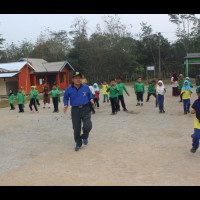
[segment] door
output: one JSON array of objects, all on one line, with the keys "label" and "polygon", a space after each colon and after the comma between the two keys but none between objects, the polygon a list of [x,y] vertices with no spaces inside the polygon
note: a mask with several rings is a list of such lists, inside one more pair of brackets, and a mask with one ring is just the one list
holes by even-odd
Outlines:
[{"label": "door", "polygon": [[50,88],[48,89],[52,90],[52,85],[53,87],[54,82],[56,82],[56,75],[47,75],[47,83],[48,83]]}]

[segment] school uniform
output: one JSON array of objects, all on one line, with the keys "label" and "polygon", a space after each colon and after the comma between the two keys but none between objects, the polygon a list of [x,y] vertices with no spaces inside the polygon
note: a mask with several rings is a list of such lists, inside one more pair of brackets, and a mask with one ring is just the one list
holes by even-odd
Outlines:
[{"label": "school uniform", "polygon": [[10,96],[8,96],[11,109],[12,110],[16,109],[15,108],[14,103],[14,94],[12,93],[10,94],[8,95]]},{"label": "school uniform", "polygon": [[195,100],[192,106],[192,109],[194,109],[196,113],[195,112],[194,125],[194,132],[191,136],[193,140],[192,146],[195,150],[199,148],[200,132],[200,99],[196,99],[198,100]]},{"label": "school uniform", "polygon": [[[94,102],[98,109],[99,107],[99,97],[100,91],[97,83],[94,83],[93,85],[93,89],[95,94],[94,95]],[[95,86],[97,87],[94,87]]]},{"label": "school uniform", "polygon": [[138,103],[139,103],[139,101],[143,102],[143,95],[145,91],[144,83],[140,82],[141,83],[137,82],[134,84],[134,90],[136,94]]},{"label": "school uniform", "polygon": [[[181,79],[180,77],[178,80],[178,88],[180,95],[180,102],[182,102],[182,96],[181,92],[184,80],[184,78]],[[181,73],[179,76],[182,75]]]},{"label": "school uniform", "polygon": [[156,88],[157,95],[157,99],[159,107],[159,111],[161,112],[165,112],[164,109],[164,99],[165,87],[162,81],[158,81],[162,83],[162,86],[159,86],[159,84]]},{"label": "school uniform", "polygon": [[33,111],[32,106],[34,106],[35,110],[38,111],[36,103],[37,93],[37,91],[36,90],[32,90],[30,91],[28,96],[30,96],[30,100],[29,105],[30,110]]},{"label": "school uniform", "polygon": [[60,94],[59,90],[55,89],[56,90],[51,90],[50,95],[52,96],[52,100],[54,107],[54,112],[58,112],[58,105],[59,99],[58,99]]},{"label": "school uniform", "polygon": [[153,87],[151,83],[150,82],[148,89],[147,101],[146,99],[147,103],[148,102],[150,98],[151,94],[152,95],[156,98],[156,106],[157,104],[156,90],[156,83]]},{"label": "school uniform", "polygon": [[127,95],[129,94],[124,84],[125,83],[120,83],[118,84],[117,82],[116,86],[119,88],[118,99],[118,103],[117,107],[118,105],[117,109],[120,110],[120,101],[123,108],[123,110],[127,110],[126,107],[124,100],[123,91],[125,91]]},{"label": "school uniform", "polygon": [[118,99],[119,89],[117,85],[116,84],[114,89],[112,86],[108,87],[107,92],[111,93],[109,94],[110,98],[111,105],[112,109],[112,114],[115,114],[118,110]]},{"label": "school uniform", "polygon": [[[191,104],[190,99],[192,91],[190,86],[189,85],[189,81],[185,80],[183,84],[182,90],[181,91],[183,102],[184,113],[187,114],[185,113],[189,112],[190,106]],[[185,84],[187,81],[188,85],[186,86]]]},{"label": "school uniform", "polygon": [[107,102],[106,101],[106,99],[108,103],[109,102],[108,91],[107,93],[108,84],[102,84],[103,94],[103,103]]},{"label": "school uniform", "polygon": [[19,112],[24,112],[23,106],[25,98],[24,94],[22,92],[18,92],[17,95],[17,97],[16,97],[18,101]]},{"label": "school uniform", "polygon": [[[74,139],[77,145],[80,147],[82,146],[82,139],[87,139],[92,128],[91,115],[91,111],[89,105],[90,100],[94,98],[93,97],[92,93],[89,88],[89,86],[85,84],[81,84],[79,88],[74,87],[74,83],[66,89],[63,97],[63,101],[64,105],[68,105],[70,99],[70,105],[72,106],[71,111],[72,122],[73,126],[74,134]],[[82,126],[83,133],[81,136],[81,126],[83,122],[83,128]]]}]

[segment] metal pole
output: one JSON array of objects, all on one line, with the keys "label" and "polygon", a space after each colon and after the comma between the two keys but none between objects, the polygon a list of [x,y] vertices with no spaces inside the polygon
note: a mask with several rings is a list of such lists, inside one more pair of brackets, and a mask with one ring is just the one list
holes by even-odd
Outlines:
[{"label": "metal pole", "polygon": [[161,65],[160,52],[160,34],[162,33],[158,32],[159,42],[159,78],[162,78],[161,71]]}]

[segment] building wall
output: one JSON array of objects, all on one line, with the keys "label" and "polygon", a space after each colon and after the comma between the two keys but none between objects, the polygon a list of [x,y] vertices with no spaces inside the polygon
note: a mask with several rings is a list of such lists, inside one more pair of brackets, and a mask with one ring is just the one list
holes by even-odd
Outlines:
[{"label": "building wall", "polygon": [[18,78],[17,77],[14,77],[10,78],[0,78],[0,95],[8,95],[8,90],[11,89],[15,89],[13,88],[7,88],[6,85],[10,82],[16,82],[17,85],[18,81]]},{"label": "building wall", "polygon": [[25,65],[20,71],[22,72],[17,76],[19,76],[18,87],[24,86],[23,87],[25,92],[27,95],[30,91],[31,84],[30,77],[30,68],[29,68]]}]

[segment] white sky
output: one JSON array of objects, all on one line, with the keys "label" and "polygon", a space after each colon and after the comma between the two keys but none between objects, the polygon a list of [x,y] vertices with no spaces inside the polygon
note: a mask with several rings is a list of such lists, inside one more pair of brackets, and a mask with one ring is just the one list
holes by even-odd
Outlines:
[{"label": "white sky", "polygon": [[[0,33],[4,39],[6,39],[5,43],[9,43],[13,42],[17,44],[19,42],[23,40],[27,40],[33,42],[35,42],[40,33],[48,27],[52,31],[66,30],[68,32],[75,18],[82,16],[84,18],[88,20],[88,35],[94,32],[96,28],[96,24],[100,24],[102,28],[103,21],[101,17],[109,15],[115,15],[113,14],[0,14]],[[175,33],[176,29],[176,25],[175,25],[169,21],[169,16],[166,14],[119,14],[121,21],[129,27],[129,23],[132,25],[131,32],[134,34],[141,32],[141,28],[140,23],[143,22],[147,22],[148,25],[151,25],[154,33],[159,32],[171,42],[175,41],[176,39]]]}]

